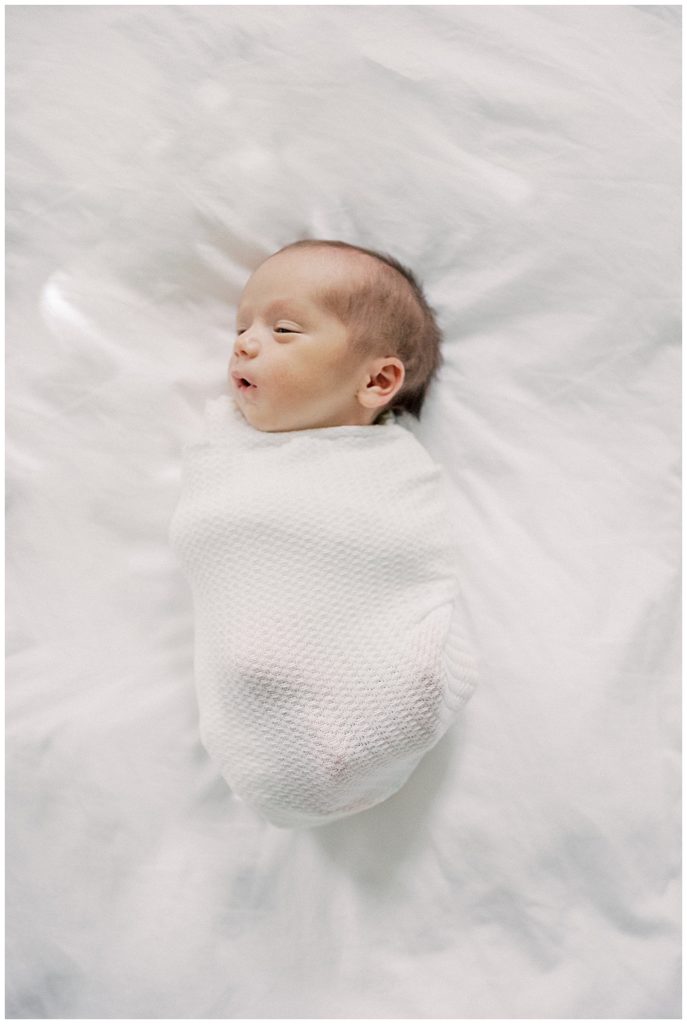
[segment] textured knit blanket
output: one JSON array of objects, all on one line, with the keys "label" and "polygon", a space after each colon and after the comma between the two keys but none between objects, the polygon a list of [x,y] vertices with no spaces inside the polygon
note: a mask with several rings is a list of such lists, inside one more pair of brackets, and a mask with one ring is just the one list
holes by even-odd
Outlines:
[{"label": "textured knit blanket", "polygon": [[233,792],[275,825],[292,828],[319,825],[373,806],[399,790],[423,756],[444,734],[477,682],[478,670],[464,631],[443,471],[396,414],[376,425],[321,428],[287,432],[265,432],[252,428],[229,396],[206,402],[201,438],[183,448],[181,494],[170,525],[170,542],[190,583],[195,615],[195,678],[202,742]]}]

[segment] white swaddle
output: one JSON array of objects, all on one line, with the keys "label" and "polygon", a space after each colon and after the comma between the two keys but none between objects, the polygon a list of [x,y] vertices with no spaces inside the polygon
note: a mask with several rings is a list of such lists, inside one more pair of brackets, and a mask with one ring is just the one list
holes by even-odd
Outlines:
[{"label": "white swaddle", "polygon": [[170,525],[169,540],[190,583],[195,613],[195,679],[203,744],[234,793],[276,826],[293,827],[319,825],[373,806],[398,791],[426,752],[439,740],[475,687],[479,672],[463,627],[442,470],[395,414],[378,425],[318,428],[287,432],[263,432],[252,427],[228,395],[206,402],[201,439],[184,447],[180,497]]}]

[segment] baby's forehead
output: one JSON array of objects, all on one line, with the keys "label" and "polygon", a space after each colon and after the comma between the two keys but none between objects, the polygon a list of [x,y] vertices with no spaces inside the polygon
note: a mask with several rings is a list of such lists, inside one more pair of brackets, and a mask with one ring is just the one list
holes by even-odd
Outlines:
[{"label": "baby's forehead", "polygon": [[[303,315],[322,304],[323,295],[334,285],[339,293],[349,288],[353,292],[360,279],[361,269],[350,260],[340,259],[335,261],[328,258],[326,266],[300,261],[297,274],[279,275],[276,280],[265,283],[262,277],[256,282],[261,305],[264,309],[266,315]],[[245,285],[237,306],[237,312],[247,311],[253,304],[254,289],[251,285],[261,268],[257,269]]]}]

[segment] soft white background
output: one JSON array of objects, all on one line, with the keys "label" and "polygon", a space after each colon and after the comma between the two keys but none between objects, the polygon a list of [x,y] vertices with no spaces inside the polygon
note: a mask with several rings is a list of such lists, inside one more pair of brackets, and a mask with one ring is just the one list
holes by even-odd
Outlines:
[{"label": "soft white background", "polygon": [[[7,1014],[11,1017],[679,1017],[679,159],[680,9],[676,6],[129,6],[7,7]],[[252,268],[275,248],[302,236],[338,238],[391,252],[417,271],[444,327],[446,364],[416,433],[450,474],[466,608],[484,670],[483,682],[456,724],[397,795],[376,809],[312,832],[279,831],[236,802],[200,746],[192,674],[193,619],[189,592],[165,536],[177,494],[181,445],[196,431],[204,399],[223,393],[237,297]]]}]

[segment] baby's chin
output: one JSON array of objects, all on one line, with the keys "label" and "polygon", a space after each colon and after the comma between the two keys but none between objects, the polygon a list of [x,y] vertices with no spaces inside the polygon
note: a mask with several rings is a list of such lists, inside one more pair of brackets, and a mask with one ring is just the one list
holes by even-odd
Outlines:
[{"label": "baby's chin", "polygon": [[292,411],[289,415],[279,415],[268,409],[248,400],[241,401],[239,397],[234,396],[234,404],[247,422],[256,429],[265,432],[289,432],[310,429],[320,429],[344,425],[359,426],[352,418],[349,423],[342,423],[340,416],[333,415],[329,418],[321,419],[316,422],[312,417]]},{"label": "baby's chin", "polygon": [[236,408],[248,424],[258,430],[265,432],[272,432],[293,430],[302,428],[281,424],[278,420],[269,410],[263,409],[259,409],[255,406],[247,402],[243,402],[235,395],[233,399]]}]

